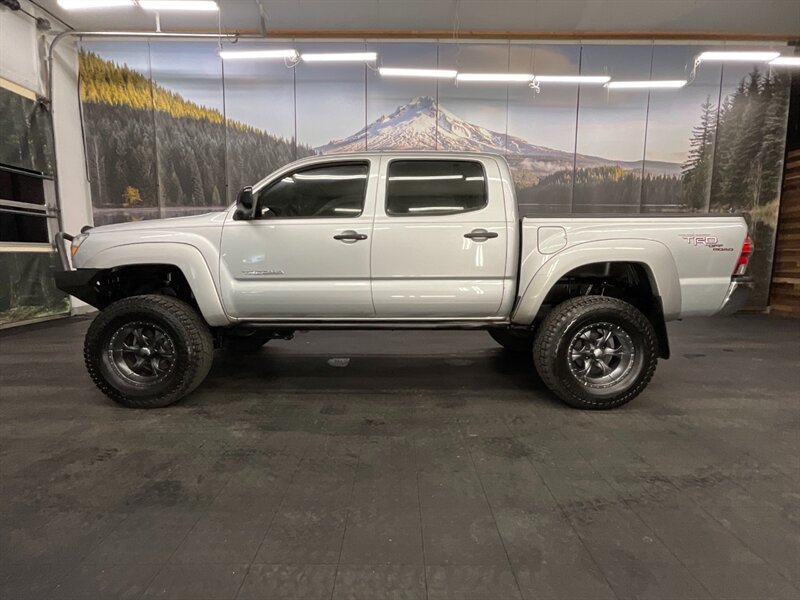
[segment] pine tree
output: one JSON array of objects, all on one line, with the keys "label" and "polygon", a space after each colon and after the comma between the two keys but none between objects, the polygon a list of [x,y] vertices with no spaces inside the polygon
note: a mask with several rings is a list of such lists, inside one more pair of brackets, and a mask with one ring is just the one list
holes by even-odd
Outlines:
[{"label": "pine tree", "polygon": [[179,179],[176,173],[174,171],[168,176],[166,185],[164,187],[164,205],[179,206],[185,204],[185,197],[182,190]]},{"label": "pine tree", "polygon": [[761,158],[762,168],[760,185],[758,191],[758,205],[763,205],[779,198],[782,175],[782,165],[783,161],[787,115],[789,104],[789,77],[785,74],[772,72],[765,80],[763,90],[764,102],[766,109],[762,134]]},{"label": "pine tree", "polygon": [[765,108],[762,96],[762,77],[758,69],[754,69],[749,75],[749,80],[746,84],[744,97],[740,99],[742,106],[742,113],[739,134],[735,141],[733,160],[735,165],[731,173],[731,188],[728,200],[729,206],[753,207],[757,199],[757,192],[761,169],[761,148],[763,124],[765,113]]},{"label": "pine tree", "polygon": [[211,206],[221,206],[223,203],[220,195],[219,188],[215,185],[213,188],[211,199]]},{"label": "pine tree", "polygon": [[725,99],[721,108],[717,130],[715,155],[713,167],[711,204],[717,208],[731,206],[736,197],[736,192],[732,184],[733,174],[738,165],[738,160],[736,152],[737,141],[741,134],[742,124],[743,103],[746,100],[744,78],[733,94]]},{"label": "pine tree", "polygon": [[711,173],[713,162],[714,145],[716,136],[716,109],[708,95],[701,107],[700,125],[693,127],[689,153],[682,170],[683,190],[684,202],[691,208],[697,210],[703,209],[706,205],[710,191]]},{"label": "pine tree", "polygon": [[201,173],[196,160],[192,160],[190,163],[191,185],[190,202],[193,206],[201,206],[206,205]]}]

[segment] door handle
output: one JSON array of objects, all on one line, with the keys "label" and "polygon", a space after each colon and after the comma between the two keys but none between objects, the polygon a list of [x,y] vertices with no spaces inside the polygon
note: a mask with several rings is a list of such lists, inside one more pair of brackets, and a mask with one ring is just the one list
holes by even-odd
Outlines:
[{"label": "door handle", "polygon": [[365,240],[369,237],[365,234],[360,234],[351,230],[349,230],[333,236],[333,239],[341,241],[350,242]]},{"label": "door handle", "polygon": [[486,239],[497,238],[499,234],[496,232],[490,232],[484,229],[476,229],[464,235],[465,238],[472,239]]}]

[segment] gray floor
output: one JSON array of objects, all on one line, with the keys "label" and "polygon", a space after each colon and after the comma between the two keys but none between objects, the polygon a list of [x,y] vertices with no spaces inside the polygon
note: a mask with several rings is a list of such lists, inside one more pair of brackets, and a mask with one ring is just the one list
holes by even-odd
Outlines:
[{"label": "gray floor", "polygon": [[0,335],[1,439],[0,594],[2,598],[338,599],[677,598],[800,599],[800,321],[746,316],[682,322],[671,326],[674,359],[662,362],[648,391],[630,406],[604,414],[565,409],[542,389],[527,360],[505,354],[482,332],[308,333],[290,342],[271,342],[259,355],[239,359],[219,355],[205,385],[179,405],[160,411],[133,411],[115,407],[93,388],[82,367],[81,347],[85,318]]}]

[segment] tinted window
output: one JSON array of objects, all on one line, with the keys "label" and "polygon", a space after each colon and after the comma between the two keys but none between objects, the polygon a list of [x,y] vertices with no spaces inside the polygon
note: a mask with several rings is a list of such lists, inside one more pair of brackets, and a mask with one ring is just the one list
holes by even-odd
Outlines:
[{"label": "tinted window", "polygon": [[8,171],[0,169],[0,242],[20,242],[43,243],[48,242],[48,236],[46,210],[45,206],[44,185],[41,178]]},{"label": "tinted window", "polygon": [[388,173],[386,211],[390,216],[424,216],[457,214],[480,209],[486,206],[487,202],[485,173],[481,164],[473,161],[419,160],[395,160],[390,163]]},{"label": "tinted window", "polygon": [[52,174],[53,154],[51,116],[45,103],[35,101],[0,86],[0,160],[1,164],[47,174]]},{"label": "tinted window", "polygon": [[22,214],[19,212],[10,212],[0,209],[0,242],[21,242],[44,243],[48,242],[48,237],[46,217],[44,215],[40,216],[33,213],[29,214]]},{"label": "tinted window", "polygon": [[45,205],[44,188],[42,178],[22,174],[4,170],[0,167],[0,200],[8,200],[33,204]]},{"label": "tinted window", "polygon": [[287,176],[258,193],[256,218],[294,218],[355,217],[360,215],[363,210],[369,168],[367,163],[349,163],[306,168]]}]

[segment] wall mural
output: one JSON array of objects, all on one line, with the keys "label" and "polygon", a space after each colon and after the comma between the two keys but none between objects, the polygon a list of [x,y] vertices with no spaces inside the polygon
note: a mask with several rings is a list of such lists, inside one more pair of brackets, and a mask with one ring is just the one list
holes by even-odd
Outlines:
[{"label": "wall mural", "polygon": [[51,176],[53,171],[53,152],[51,116],[45,104],[0,87],[0,165],[18,168]]},{"label": "wall mural", "polygon": [[[688,86],[678,89],[611,90],[601,85],[541,84],[538,93],[525,84],[463,83],[446,80],[381,77],[374,66],[357,63],[288,64],[283,60],[220,61],[216,44],[200,42],[102,42],[84,42],[81,54],[81,85],[88,166],[96,224],[188,214],[218,209],[232,202],[241,186],[253,183],[290,161],[312,154],[392,149],[428,149],[496,152],[504,155],[511,165],[521,212],[530,216],[560,213],[745,212],[757,246],[751,268],[758,285],[751,306],[766,306],[777,217],[789,97],[789,74],[764,65],[701,63]],[[702,45],[370,42],[294,43],[299,52],[376,51],[381,65],[455,69],[465,72],[525,72],[543,75],[608,75],[620,80],[687,79]],[[260,49],[286,48],[287,43],[254,43]]]},{"label": "wall mural", "polygon": [[50,186],[53,172],[54,159],[51,115],[45,103],[0,86],[0,200],[23,203],[31,208],[23,210],[29,215],[19,215],[19,206],[5,204],[0,207],[0,326],[68,313],[70,307],[68,297],[55,287],[52,272],[57,260],[54,252],[47,250],[48,236],[56,231],[55,215],[47,216],[45,209],[45,186]]}]

